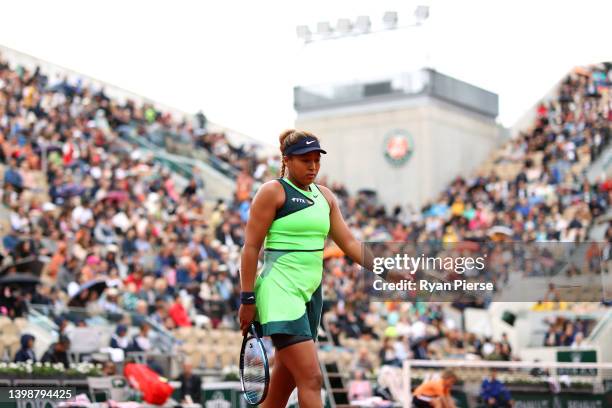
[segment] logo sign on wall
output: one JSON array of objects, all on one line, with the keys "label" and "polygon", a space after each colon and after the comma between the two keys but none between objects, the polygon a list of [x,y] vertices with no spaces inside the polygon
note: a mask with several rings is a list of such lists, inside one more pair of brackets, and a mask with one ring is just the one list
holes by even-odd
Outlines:
[{"label": "logo sign on wall", "polygon": [[389,163],[395,166],[400,166],[406,163],[411,156],[414,150],[414,142],[411,135],[406,130],[396,129],[386,134],[383,145],[385,158],[387,159]]}]

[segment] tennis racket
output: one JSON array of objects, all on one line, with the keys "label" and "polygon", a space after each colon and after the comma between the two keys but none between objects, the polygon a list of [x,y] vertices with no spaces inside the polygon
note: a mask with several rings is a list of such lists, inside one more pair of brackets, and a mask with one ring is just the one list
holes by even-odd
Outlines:
[{"label": "tennis racket", "polygon": [[244,397],[247,402],[252,405],[260,404],[266,397],[270,380],[269,367],[268,361],[264,346],[255,327],[255,323],[251,323],[248,331],[243,340],[240,355],[240,378]]}]

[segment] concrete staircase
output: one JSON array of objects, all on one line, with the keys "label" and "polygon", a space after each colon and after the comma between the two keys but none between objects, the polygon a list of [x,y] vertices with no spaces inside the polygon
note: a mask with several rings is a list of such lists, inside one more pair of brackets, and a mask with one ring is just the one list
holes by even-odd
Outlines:
[{"label": "concrete staircase", "polygon": [[590,183],[594,183],[600,180],[601,176],[609,177],[612,176],[612,144],[609,144],[604,150],[601,154],[591,165],[587,171],[587,177]]},{"label": "concrete staircase", "polygon": [[[356,408],[356,406],[350,404],[349,392],[347,384],[345,384],[345,376],[341,371],[337,360],[334,356],[334,352],[327,352],[320,356],[320,366],[324,381],[324,386],[326,390],[330,408]],[[323,323],[324,333],[319,335],[318,343],[319,349],[332,348],[333,344],[331,341],[331,337],[325,323]]]}]

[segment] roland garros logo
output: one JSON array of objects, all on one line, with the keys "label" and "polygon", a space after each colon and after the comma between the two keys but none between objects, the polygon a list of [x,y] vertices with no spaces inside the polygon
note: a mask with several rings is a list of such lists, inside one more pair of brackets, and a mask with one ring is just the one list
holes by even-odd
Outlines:
[{"label": "roland garros logo", "polygon": [[388,133],[385,137],[383,146],[384,148],[384,154],[389,163],[395,166],[400,166],[407,162],[414,150],[414,143],[411,136],[406,130],[397,129]]}]

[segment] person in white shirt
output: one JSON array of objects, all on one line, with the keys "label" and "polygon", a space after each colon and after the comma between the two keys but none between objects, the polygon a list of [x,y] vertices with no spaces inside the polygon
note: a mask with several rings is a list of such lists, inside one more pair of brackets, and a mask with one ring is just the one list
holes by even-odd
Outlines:
[{"label": "person in white shirt", "polygon": [[131,349],[134,351],[141,351],[145,352],[150,350],[152,347],[151,341],[149,337],[149,333],[150,329],[149,324],[143,321],[140,326],[140,330],[139,334],[135,336],[133,340]]},{"label": "person in white shirt", "polygon": [[584,336],[583,332],[577,332],[574,339],[573,343],[571,344],[571,348],[574,349],[581,349],[587,347],[587,344],[585,343]]}]

